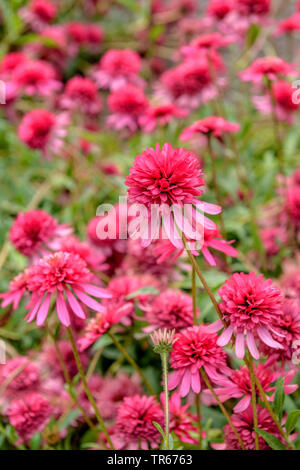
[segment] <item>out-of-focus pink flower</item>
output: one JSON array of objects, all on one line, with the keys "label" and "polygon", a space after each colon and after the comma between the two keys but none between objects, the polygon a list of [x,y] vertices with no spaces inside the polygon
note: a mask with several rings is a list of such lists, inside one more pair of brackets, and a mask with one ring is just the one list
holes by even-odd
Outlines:
[{"label": "out-of-focus pink flower", "polygon": [[[59,377],[64,381],[64,376],[62,368],[57,355],[56,349],[54,345],[50,343],[45,343],[40,354],[38,358],[40,364],[40,368],[42,372],[47,371],[47,376],[56,379]],[[68,340],[57,340],[57,346],[72,380],[78,372],[71,344]],[[80,359],[82,363],[84,368],[88,365],[89,359],[86,353],[82,352],[80,354]]]},{"label": "out-of-focus pink flower", "polygon": [[291,220],[297,229],[298,228],[300,227],[300,185],[292,185],[294,186],[290,186],[287,188],[286,197],[286,202],[285,200],[287,210]]},{"label": "out-of-focus pink flower", "polygon": [[268,256],[274,256],[280,251],[281,247],[285,246],[287,242],[287,232],[284,227],[277,226],[275,227],[267,227],[260,229],[260,233],[266,252]]},{"label": "out-of-focus pink flower", "polygon": [[86,315],[81,305],[81,303],[95,311],[102,312],[105,310],[103,306],[91,297],[104,298],[109,298],[110,294],[104,289],[91,284],[92,275],[83,259],[78,254],[58,252],[53,254],[44,256],[37,264],[31,266],[28,278],[27,288],[31,295],[31,299],[27,307],[30,311],[26,316],[27,321],[30,322],[36,318],[39,326],[43,324],[48,314],[51,300],[54,296],[56,301],[56,309],[59,319],[63,325],[70,326],[71,322],[70,317],[70,311],[80,318],[86,319]]},{"label": "out-of-focus pink flower", "polygon": [[[223,347],[229,343],[233,334],[236,334],[235,349],[237,358],[243,358],[245,354],[245,335],[247,345],[250,353],[255,359],[259,359],[259,353],[255,341],[255,337],[257,334],[261,341],[272,348],[282,349],[281,345],[278,341],[274,340],[271,334],[280,323],[283,305],[281,291],[272,283],[271,279],[263,280],[263,275],[256,276],[253,272],[248,274],[240,273],[236,273],[229,278],[218,292],[222,301],[219,305],[223,315],[223,319],[228,326],[224,330],[218,340],[218,345]],[[221,320],[219,320],[210,326],[210,331],[216,331],[224,327]]]},{"label": "out-of-focus pink flower", "polygon": [[239,74],[243,81],[250,81],[254,83],[261,83],[265,77],[270,80],[274,80],[289,75],[297,75],[298,73],[295,69],[294,64],[290,64],[284,61],[282,58],[269,56],[270,57],[265,57],[256,59],[247,69]]},{"label": "out-of-focus pink flower", "polygon": [[147,111],[149,103],[142,89],[130,84],[118,88],[111,92],[108,98],[108,104],[110,112],[112,113],[108,118],[107,122],[108,126],[116,130],[127,129],[131,132],[135,132],[139,126],[139,120]]},{"label": "out-of-focus pink flower", "polygon": [[[182,292],[179,290],[169,289],[164,291],[158,296],[155,299],[150,305],[146,307],[146,320],[150,326],[143,329],[145,331],[152,331],[158,328],[163,328],[174,329],[178,331],[193,325],[193,303],[192,299],[189,295]],[[197,309],[197,317],[200,314],[199,309]]]},{"label": "out-of-focus pink flower", "polygon": [[253,97],[253,101],[257,109],[264,114],[272,115],[273,109],[273,105],[272,101],[275,100],[275,110],[278,120],[287,122],[292,123],[292,117],[294,112],[298,110],[299,106],[300,105],[293,100],[293,95],[295,92],[295,88],[288,82],[282,80],[275,82],[272,86],[272,96],[268,95],[262,96],[257,96]]},{"label": "out-of-focus pink flower", "polygon": [[52,2],[48,0],[32,0],[27,7],[21,8],[19,12],[20,16],[24,21],[30,25],[33,30],[38,32],[43,30],[47,24],[51,23],[55,18],[57,14],[57,6]]},{"label": "out-of-focus pink flower", "polygon": [[[191,433],[195,434],[198,430],[194,423],[198,419],[188,411],[188,404],[182,405],[180,397],[177,392],[173,392],[169,399],[170,426],[170,432],[173,432],[181,441],[186,442],[192,444],[197,444],[198,440],[190,435]],[[165,397],[163,392],[160,397],[164,408],[165,406]]]},{"label": "out-of-focus pink flower", "polygon": [[226,133],[237,132],[240,130],[240,124],[234,123],[227,121],[221,117],[217,116],[211,116],[198,121],[197,121],[190,126],[184,129],[180,136],[181,141],[186,141],[200,134],[207,136],[211,136],[215,137],[221,141],[223,141],[223,137]]},{"label": "out-of-focus pink flower", "polygon": [[271,4],[271,0],[234,0],[234,9],[240,13],[240,14],[245,16],[256,15],[264,15],[269,13],[270,12]]},{"label": "out-of-focus pink flower", "polygon": [[233,10],[234,0],[210,0],[208,3],[206,13],[207,11],[207,14],[213,17],[217,20],[220,21],[222,20]]},{"label": "out-of-focus pink flower", "polygon": [[201,389],[201,376],[200,369],[203,367],[210,380],[214,382],[222,377],[222,374],[228,373],[229,369],[226,364],[226,354],[217,343],[218,335],[209,332],[206,326],[201,325],[187,328],[176,335],[172,350],[170,354],[171,366],[174,370],[171,374],[169,381],[169,390],[179,387],[179,395],[185,397],[191,389],[195,393],[200,393]]},{"label": "out-of-focus pink flower", "polygon": [[27,357],[19,356],[7,361],[6,364],[2,365],[0,371],[0,388],[4,387],[3,394],[11,400],[23,397],[28,394],[39,389],[41,379],[37,365]]},{"label": "out-of-focus pink flower", "polygon": [[161,437],[153,423],[153,421],[163,426],[163,413],[159,404],[155,402],[155,398],[152,396],[144,396],[135,395],[130,397],[126,397],[118,410],[118,414],[116,420],[116,432],[119,437],[127,443],[129,449],[137,449],[140,441],[141,449],[148,450],[150,444],[152,448],[158,447]]},{"label": "out-of-focus pink flower", "polygon": [[164,126],[170,123],[174,118],[179,117],[185,117],[187,114],[186,110],[181,109],[174,104],[168,103],[148,107],[145,114],[139,119],[139,123],[145,132],[151,132],[158,126]]},{"label": "out-of-focus pink flower", "polygon": [[221,57],[216,53],[219,48],[225,47],[233,42],[233,38],[224,36],[217,32],[213,32],[215,33],[210,33],[199,36],[191,41],[191,43],[186,46],[184,46],[179,50],[185,59],[190,59],[195,58],[195,61],[202,54],[206,55],[208,59],[215,65],[217,65],[221,70],[223,66]]},{"label": "out-of-focus pink flower", "polygon": [[174,246],[181,249],[183,245],[179,231],[189,238],[202,239],[201,231],[195,226],[196,222],[203,227],[215,229],[216,225],[202,214],[206,213],[215,214],[221,211],[220,207],[200,201],[197,197],[203,193],[201,187],[204,183],[200,164],[195,154],[183,148],[174,148],[168,142],[160,149],[159,144],[154,148],[149,148],[136,157],[129,175],[124,183],[129,187],[128,192],[130,202],[138,204],[139,208],[143,207],[143,213],[139,215],[138,226],[134,229],[140,231],[141,244],[148,247],[152,240],[158,238],[161,224],[160,218],[162,215],[162,222],[166,235]]},{"label": "out-of-focus pink flower", "polygon": [[0,64],[0,72],[2,77],[8,79],[10,78],[12,73],[19,65],[24,63],[29,60],[27,56],[21,52],[11,52],[3,56],[3,57]]},{"label": "out-of-focus pink flower", "polygon": [[75,76],[69,80],[66,84],[64,92],[60,100],[60,104],[62,108],[69,110],[76,111],[84,114],[93,115],[97,115],[101,110],[102,106],[101,102],[95,83],[91,79],[79,76]]},{"label": "out-of-focus pink flower", "polygon": [[300,32],[300,12],[298,12],[287,18],[286,18],[282,20],[277,24],[277,28],[275,34],[278,35],[286,34],[287,33]]},{"label": "out-of-focus pink flower", "polygon": [[42,60],[27,60],[22,62],[12,71],[11,78],[12,85],[17,89],[17,93],[23,93],[27,95],[40,95],[48,97],[60,90],[62,85],[57,76],[57,72],[51,64]]},{"label": "out-of-focus pink flower", "polygon": [[140,57],[136,52],[129,49],[118,50],[116,49],[111,49],[104,54],[99,63],[96,69],[93,73],[93,76],[97,85],[102,88],[113,90],[123,87],[129,83],[136,85],[142,85],[142,80],[138,77],[141,67],[141,61]]},{"label": "out-of-focus pink flower", "polygon": [[47,253],[52,247],[52,243],[56,242],[58,238],[66,236],[72,233],[72,229],[66,224],[60,225],[53,217],[43,210],[32,210],[24,213],[19,213],[10,230],[10,240],[17,250],[21,252],[24,255],[30,257],[41,255]]},{"label": "out-of-focus pink flower", "polygon": [[13,303],[13,308],[14,310],[18,308],[21,298],[25,295],[27,288],[27,277],[28,275],[26,271],[17,275],[10,283],[8,292],[0,294],[0,299],[3,299],[1,306],[3,308]]},{"label": "out-of-focus pink flower", "polygon": [[8,414],[9,421],[12,426],[14,426],[20,438],[19,442],[28,442],[36,432],[41,432],[48,423],[52,415],[53,409],[49,402],[37,393],[31,393],[31,394],[20,399],[12,401],[9,407]]},{"label": "out-of-focus pink flower", "polygon": [[46,158],[52,158],[52,155],[59,155],[63,146],[63,140],[67,134],[67,126],[69,123],[69,117],[64,113],[57,115],[45,109],[36,109],[31,111],[24,116],[18,128],[18,135],[21,141],[23,141],[28,147],[41,150]]},{"label": "out-of-focus pink flower", "polygon": [[99,251],[94,250],[87,242],[83,242],[79,240],[74,236],[70,235],[62,238],[57,241],[56,248],[58,251],[62,251],[77,254],[85,261],[89,268],[94,270],[101,271],[105,270],[108,266],[105,262],[105,256]]}]

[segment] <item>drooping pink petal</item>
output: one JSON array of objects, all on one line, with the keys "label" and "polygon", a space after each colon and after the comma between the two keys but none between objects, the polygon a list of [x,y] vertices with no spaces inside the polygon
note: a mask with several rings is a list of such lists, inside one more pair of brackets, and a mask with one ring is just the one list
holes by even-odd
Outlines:
[{"label": "drooping pink petal", "polygon": [[98,302],[93,299],[87,295],[82,291],[74,287],[74,292],[79,299],[86,305],[93,310],[94,310],[97,312],[101,312],[105,311],[105,308]]},{"label": "drooping pink petal", "polygon": [[66,289],[65,292],[70,306],[75,315],[76,315],[80,318],[85,319],[86,317],[86,315],[80,304],[76,298],[73,294],[69,289]]},{"label": "drooping pink petal", "polygon": [[[217,341],[217,344],[222,347],[226,345],[230,342],[234,329],[234,327],[233,326],[229,326],[224,330],[220,336]],[[221,320],[217,321],[219,322],[220,321],[221,323]],[[218,325],[219,327],[219,324]],[[223,324],[222,325],[223,327]]]},{"label": "drooping pink petal", "polygon": [[234,412],[236,413],[240,413],[244,411],[248,408],[251,401],[251,397],[250,394],[242,398],[234,408]]},{"label": "drooping pink petal", "polygon": [[36,322],[38,326],[41,326],[44,322],[48,314],[50,303],[51,298],[51,294],[48,294],[45,298],[45,299],[41,305],[37,314],[37,320]]},{"label": "drooping pink petal", "polygon": [[179,393],[181,397],[185,397],[189,392],[191,385],[191,372],[189,368],[187,368],[182,378],[180,387],[179,392]]},{"label": "drooping pink petal", "polygon": [[279,343],[273,339],[271,335],[267,329],[263,327],[258,327],[257,330],[258,335],[261,340],[266,344],[272,348],[284,349],[283,348],[283,346]]},{"label": "drooping pink petal", "polygon": [[245,353],[244,333],[244,332],[237,334],[236,339],[235,348],[236,356],[241,359],[244,357]]},{"label": "drooping pink petal", "polygon": [[62,293],[58,291],[57,296],[57,303],[56,301],[57,313],[59,318],[63,325],[67,327],[70,326],[70,318],[66,303]]},{"label": "drooping pink petal", "polygon": [[260,355],[256,345],[253,333],[249,331],[247,331],[246,336],[246,340],[248,348],[250,352],[254,359],[259,360]]}]

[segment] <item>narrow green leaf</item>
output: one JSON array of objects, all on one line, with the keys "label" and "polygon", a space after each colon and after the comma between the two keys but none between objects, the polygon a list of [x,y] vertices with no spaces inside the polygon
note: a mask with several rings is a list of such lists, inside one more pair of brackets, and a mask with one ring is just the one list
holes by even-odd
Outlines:
[{"label": "narrow green leaf", "polygon": [[282,419],[284,402],[285,401],[284,386],[284,379],[281,377],[277,380],[276,389],[274,400],[273,408],[280,420]]},{"label": "narrow green leaf", "polygon": [[291,412],[290,412],[287,418],[285,425],[286,430],[288,435],[290,434],[292,430],[296,427],[297,422],[300,415],[300,410],[295,410]]},{"label": "narrow green leaf", "polygon": [[146,286],[144,287],[139,289],[126,296],[126,300],[130,300],[141,295],[145,294],[149,294],[158,295],[159,293],[158,289],[156,289],[150,286]]},{"label": "narrow green leaf", "polygon": [[156,422],[154,421],[152,422],[153,424],[162,436],[164,440],[165,438],[165,434],[161,426]]},{"label": "narrow green leaf", "polygon": [[274,450],[285,450],[285,447],[283,443],[277,438],[273,435],[261,429],[257,428],[256,430],[259,435],[263,437],[263,438],[270,447]]}]

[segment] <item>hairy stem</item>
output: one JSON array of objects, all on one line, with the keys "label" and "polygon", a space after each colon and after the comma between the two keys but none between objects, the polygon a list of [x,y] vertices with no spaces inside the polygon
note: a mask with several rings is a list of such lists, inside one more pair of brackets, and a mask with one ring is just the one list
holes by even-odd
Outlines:
[{"label": "hairy stem", "polygon": [[251,385],[251,401],[253,412],[253,418],[255,437],[255,449],[259,451],[259,440],[257,431],[258,425],[257,413],[256,394],[256,387],[254,373],[252,356],[249,353],[249,360],[248,365],[249,363],[249,369]]},{"label": "hairy stem", "polygon": [[169,402],[168,381],[168,353],[165,351],[161,353],[161,357],[163,374],[163,385],[165,401],[164,413],[165,415],[165,450],[169,450]]}]

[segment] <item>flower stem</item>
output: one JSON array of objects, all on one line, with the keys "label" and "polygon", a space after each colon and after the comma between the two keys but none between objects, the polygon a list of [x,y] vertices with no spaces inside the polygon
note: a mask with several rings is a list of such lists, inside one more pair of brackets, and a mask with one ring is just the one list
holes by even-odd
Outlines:
[{"label": "flower stem", "polygon": [[[193,321],[194,325],[197,325],[197,309],[196,288],[196,271],[194,266],[192,264],[192,288],[193,310]],[[195,402],[197,414],[197,424],[199,432],[199,448],[201,451],[202,447],[202,426],[201,413],[200,394],[196,394],[195,397]]]},{"label": "flower stem", "polygon": [[80,376],[87,396],[95,412],[95,414],[103,432],[111,449],[114,450],[114,447],[102,417],[98,409],[94,399],[88,385],[80,358],[76,345],[76,343],[72,331],[70,327],[66,327],[67,333],[72,346],[74,356],[78,370]]},{"label": "flower stem", "polygon": [[157,396],[154,390],[148,380],[145,376],[143,372],[138,365],[127,352],[126,350],[117,339],[114,335],[113,333],[109,332],[107,333],[117,348],[122,354],[125,358],[133,367],[137,372],[148,389],[151,395]]},{"label": "flower stem", "polygon": [[168,353],[165,351],[160,353],[161,357],[163,374],[163,385],[165,401],[164,413],[165,415],[165,450],[169,450],[169,402],[168,381]]},{"label": "flower stem", "polygon": [[258,425],[257,413],[256,398],[256,388],[254,375],[253,362],[252,356],[249,353],[249,359],[248,364],[250,376],[251,386],[251,401],[253,412],[253,418],[255,437],[255,449],[259,451],[259,440],[257,431]]},{"label": "flower stem", "polygon": [[192,264],[192,291],[193,309],[193,321],[194,325],[197,325],[197,307],[196,302],[197,304],[196,295],[196,271],[194,266]]},{"label": "flower stem", "polygon": [[213,396],[217,402],[221,410],[226,418],[240,445],[242,449],[242,450],[246,450],[242,440],[231,419],[226,409],[215,392],[211,383],[204,369],[202,368],[201,367],[200,372],[207,386],[211,392]]}]

